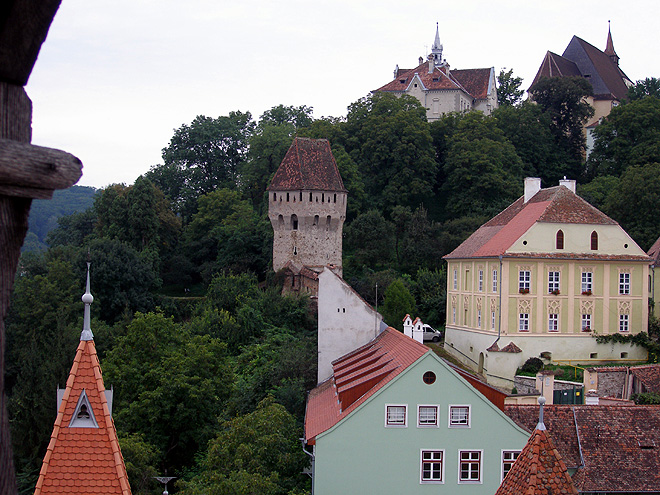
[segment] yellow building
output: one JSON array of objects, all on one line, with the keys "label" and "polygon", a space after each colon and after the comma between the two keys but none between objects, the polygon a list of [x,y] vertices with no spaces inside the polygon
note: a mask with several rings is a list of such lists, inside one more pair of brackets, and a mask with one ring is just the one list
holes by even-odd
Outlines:
[{"label": "yellow building", "polygon": [[516,368],[530,357],[540,357],[546,360],[582,363],[646,359],[646,353],[642,348],[620,344],[598,344],[593,336],[619,333],[628,335],[648,330],[648,283],[650,258],[618,224],[575,194],[575,180],[562,180],[559,186],[542,189],[539,178],[526,178],[524,195],[502,212],[482,226],[455,250],[444,258],[448,261],[447,314],[445,349],[486,376],[489,382],[510,387]]}]

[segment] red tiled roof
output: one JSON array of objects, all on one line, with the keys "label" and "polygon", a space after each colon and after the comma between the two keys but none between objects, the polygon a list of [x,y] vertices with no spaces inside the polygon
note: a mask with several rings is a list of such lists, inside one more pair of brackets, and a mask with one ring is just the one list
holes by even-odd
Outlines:
[{"label": "red tiled roof", "polygon": [[296,137],[293,142],[276,172],[272,180],[268,190],[283,191],[297,190],[346,191],[330,147],[329,141],[325,139],[315,139]]},{"label": "red tiled roof", "polygon": [[630,368],[630,373],[634,376],[643,384],[646,392],[660,393],[660,364],[651,364],[649,365],[635,366]]},{"label": "red tiled roof", "polygon": [[578,494],[561,456],[555,448],[547,431],[537,429],[533,433],[528,442],[521,452],[518,458],[498,489],[495,495],[543,495]]},{"label": "red tiled roof", "polygon": [[[606,225],[618,225],[615,221],[591,205],[563,185],[539,190],[526,204],[522,196],[503,211],[483,225],[451,253],[445,256],[446,259],[476,257],[493,257],[506,254],[507,250],[533,225],[537,222]],[[550,257],[573,258],[584,256],[580,253],[532,253],[524,254],[516,253],[516,257]],[[587,258],[591,259],[599,257],[589,253]],[[625,259],[636,259],[636,256],[624,256]],[[611,255],[602,255],[608,259],[612,259]]]},{"label": "red tiled roof", "polygon": [[652,246],[647,253],[652,259],[652,263],[655,267],[660,265],[660,237],[659,237]]},{"label": "red tiled roof", "polygon": [[341,357],[333,362],[333,375],[310,392],[307,403],[305,418],[305,441],[313,445],[316,436],[328,430],[347,416],[370,397],[430,350],[422,344],[404,335],[395,329],[389,327],[377,337],[367,344]]},{"label": "red tiled roof", "polygon": [[[113,421],[110,414],[100,367],[93,340],[82,340],[79,344],[55,422],[54,427],[36,486],[35,495],[58,494],[115,494],[130,495],[131,491],[128,480]],[[99,428],[79,427],[68,427],[84,389]]]},{"label": "red tiled roof", "polygon": [[[555,406],[544,407],[544,422],[558,450],[569,468],[574,467],[578,468],[573,477],[574,485],[581,492],[656,492],[660,484],[660,406],[581,405],[577,406]],[[504,412],[521,427],[531,430],[538,421],[538,407],[529,406],[507,405]]]},{"label": "red tiled roof", "polygon": [[435,67],[431,74],[428,69],[429,62],[427,61],[412,69],[399,69],[397,76],[394,80],[374,91],[393,92],[402,92],[406,91],[416,74],[426,90],[434,91],[445,90],[462,90],[474,98],[487,99],[491,73],[491,69],[487,68],[454,70],[450,70],[446,67]]}]

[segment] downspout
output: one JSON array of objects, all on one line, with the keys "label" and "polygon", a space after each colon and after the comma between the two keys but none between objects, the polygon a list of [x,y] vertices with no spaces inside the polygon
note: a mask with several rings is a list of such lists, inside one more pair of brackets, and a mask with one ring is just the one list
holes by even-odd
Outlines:
[{"label": "downspout", "polygon": [[311,495],[313,495],[314,491],[314,482],[315,458],[314,454],[307,451],[305,447],[306,445],[305,438],[300,438],[301,443],[303,452],[309,456],[310,458],[311,472],[310,476],[312,481],[312,486]]},{"label": "downspout", "polygon": [[579,431],[578,425],[575,412],[575,407],[571,407],[573,415],[577,438],[580,457],[580,465],[578,468],[584,467],[584,461]]},{"label": "downspout", "polygon": [[497,344],[501,337],[501,318],[502,296],[502,255],[499,255],[499,278],[498,282],[499,296],[499,300],[498,305],[499,303],[498,314],[498,335],[496,340],[493,345]]}]

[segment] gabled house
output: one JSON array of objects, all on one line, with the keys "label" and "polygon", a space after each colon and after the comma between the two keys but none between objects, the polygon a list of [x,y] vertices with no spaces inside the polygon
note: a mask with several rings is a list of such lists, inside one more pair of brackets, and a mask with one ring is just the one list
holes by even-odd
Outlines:
[{"label": "gabled house", "polygon": [[595,391],[594,397],[605,397],[609,399],[631,399],[633,394],[648,393],[660,394],[660,363],[634,366],[599,367],[585,369],[583,378],[585,390],[591,390]]},{"label": "gabled house", "polygon": [[592,336],[614,334],[631,335],[647,330],[649,258],[617,223],[576,195],[575,181],[561,180],[559,186],[542,189],[539,178],[526,178],[524,195],[481,227],[445,258],[448,262],[447,313],[445,348],[458,359],[484,374],[490,383],[510,388],[516,369],[531,357],[585,364],[616,360],[646,360],[646,353],[641,347],[621,344],[599,345]]},{"label": "gabled house", "polygon": [[87,287],[82,299],[85,305],[83,329],[72,367],[65,388],[58,391],[58,412],[51,437],[36,485],[35,495],[60,494],[109,494],[130,495],[131,491],[112,416],[112,391],[105,389],[100,366],[90,325],[90,305],[94,301],[90,291],[88,263]]},{"label": "gabled house", "polygon": [[[605,406],[591,405],[563,406],[555,405],[544,407],[544,423],[558,451],[565,463],[574,484],[580,494],[607,493],[642,494],[660,493],[660,406]],[[533,431],[538,421],[538,407],[525,405],[517,406],[510,405],[505,408],[505,413],[518,424],[529,431]]]},{"label": "gabled house", "polygon": [[333,494],[394,493],[438,493],[493,494],[527,440],[529,434],[513,423],[494,405],[449,366],[424,345],[390,327],[368,343],[332,362],[333,375],[310,392],[307,403],[304,440],[313,450],[313,488],[315,495]]},{"label": "gabled house", "polygon": [[443,114],[453,112],[465,112],[473,110],[478,110],[489,116],[498,106],[496,84],[496,78],[493,67],[489,68],[469,69],[451,69],[443,55],[443,47],[440,41],[438,28],[437,28],[432,50],[425,62],[420,56],[418,66],[412,69],[400,69],[397,64],[394,74],[394,79],[390,82],[374,91],[390,93],[399,96],[405,94],[414,96],[426,110],[428,121],[438,120]]}]

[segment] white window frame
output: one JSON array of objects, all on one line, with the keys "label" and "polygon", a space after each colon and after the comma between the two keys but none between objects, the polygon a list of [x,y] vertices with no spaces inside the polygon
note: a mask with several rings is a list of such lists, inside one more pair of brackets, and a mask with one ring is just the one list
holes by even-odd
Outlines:
[{"label": "white window frame", "polygon": [[[390,428],[406,428],[408,424],[407,418],[408,416],[408,408],[407,404],[385,404],[385,427]],[[403,419],[403,423],[390,422],[390,408],[401,408],[401,406],[404,410]]]},{"label": "white window frame", "polygon": [[498,270],[496,269],[495,268],[492,272],[492,291],[493,293],[497,293],[498,287]]},{"label": "white window frame", "polygon": [[519,270],[519,291],[526,289],[528,292],[531,291],[531,270]]},{"label": "white window frame", "polygon": [[[439,428],[439,406],[432,404],[419,404],[417,407],[417,428]],[[422,408],[431,408],[435,409],[435,423],[421,423],[421,412]]]},{"label": "white window frame", "polygon": [[628,333],[630,330],[630,319],[628,314],[620,314],[619,317],[619,332],[624,333]]},{"label": "white window frame", "polygon": [[619,274],[619,295],[630,295],[630,273],[623,272]]},{"label": "white window frame", "polygon": [[[444,484],[445,476],[445,449],[420,449],[420,484]],[[440,473],[441,478],[439,479],[427,478],[426,480],[424,477],[424,466],[425,460],[429,463],[434,464],[439,464],[441,468]],[[440,460],[435,459],[424,459],[424,454],[426,453],[440,455]]]},{"label": "white window frame", "polygon": [[[464,450],[459,450],[458,455],[458,484],[483,484],[483,449],[466,449]],[[468,463],[471,465],[477,464],[478,468],[478,479],[462,479],[462,468],[464,462]],[[467,460],[463,461],[463,454],[477,454],[478,460],[476,461],[472,459]]]},{"label": "white window frame", "polygon": [[559,332],[559,317],[558,313],[549,313],[548,316],[548,332],[551,333],[555,333]]},{"label": "white window frame", "polygon": [[494,330],[496,326],[496,313],[495,311],[491,311],[491,329]]},{"label": "white window frame", "polygon": [[583,313],[581,317],[581,331],[584,332],[586,331],[585,328],[589,327],[589,331],[593,331],[593,327],[592,316],[591,314]]},{"label": "white window frame", "polygon": [[548,271],[548,293],[552,293],[555,290],[560,291],[560,271]]},{"label": "white window frame", "polygon": [[457,290],[458,284],[458,270],[455,268],[454,267],[453,274],[453,290]]},{"label": "white window frame", "polygon": [[593,272],[589,271],[583,271],[581,277],[581,292],[592,292]]},{"label": "white window frame", "polygon": [[454,306],[452,306],[452,323],[455,324],[456,324],[456,307]]},{"label": "white window frame", "polygon": [[529,332],[529,313],[519,313],[519,332]]},{"label": "white window frame", "polygon": [[[471,405],[467,404],[450,404],[448,407],[448,428],[471,428]],[[467,409],[467,418],[466,416],[467,423],[458,422],[453,422],[452,409]]]},{"label": "white window frame", "polygon": [[483,292],[484,284],[484,273],[483,269],[479,269],[478,272],[478,290],[479,292]]},{"label": "white window frame", "polygon": [[[506,475],[510,470],[520,454],[521,450],[510,449],[512,450],[501,450],[501,470],[500,472],[501,476],[500,484],[502,483]],[[509,468],[505,471],[505,465],[510,464]]]}]

